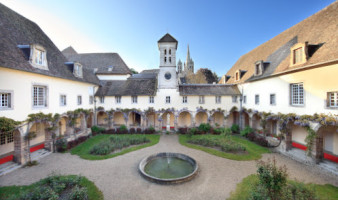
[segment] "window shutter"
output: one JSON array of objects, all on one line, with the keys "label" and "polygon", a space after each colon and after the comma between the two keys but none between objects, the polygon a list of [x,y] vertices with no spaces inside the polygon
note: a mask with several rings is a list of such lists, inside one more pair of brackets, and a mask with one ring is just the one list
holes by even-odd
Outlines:
[{"label": "window shutter", "polygon": [[332,93],[328,92],[327,91],[326,105],[328,107],[330,107],[330,94]]}]

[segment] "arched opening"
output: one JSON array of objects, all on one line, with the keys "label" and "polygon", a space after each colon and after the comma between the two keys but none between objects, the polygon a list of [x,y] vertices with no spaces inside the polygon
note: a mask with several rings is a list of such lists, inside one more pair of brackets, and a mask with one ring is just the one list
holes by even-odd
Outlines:
[{"label": "arched opening", "polygon": [[15,149],[16,143],[15,139],[15,134],[19,132],[18,130],[8,133],[0,133],[0,165],[6,162],[11,161],[13,160],[13,156]]},{"label": "arched opening", "polygon": [[337,163],[338,163],[338,130],[337,126],[332,126],[328,125],[330,126],[323,126],[318,130],[317,134],[318,136],[315,142],[316,142],[316,154],[319,156],[315,156],[319,159],[323,158],[330,161]]},{"label": "arched opening", "polygon": [[277,120],[268,120],[267,123],[266,127],[267,129],[267,136],[277,136],[278,131],[277,130],[277,122],[278,124]]},{"label": "arched opening", "polygon": [[129,115],[128,121],[128,125],[132,127],[139,127],[141,124],[141,116],[140,114],[135,112],[131,112]]},{"label": "arched opening", "polygon": [[227,119],[227,124],[230,128],[233,124],[235,124],[239,125],[239,112],[235,111],[231,112]]},{"label": "arched opening", "polygon": [[164,50],[164,54],[166,55],[167,54],[167,50],[165,48]]},{"label": "arched opening", "polygon": [[109,119],[107,114],[103,111],[99,111],[101,112],[98,112],[97,117],[97,122],[99,126],[104,126],[102,127],[108,126],[108,119]]},{"label": "arched opening", "polygon": [[305,139],[308,134],[308,133],[304,127],[296,125],[292,125],[292,130],[291,128],[292,136],[292,147],[297,148],[302,150],[306,150],[306,144]]},{"label": "arched opening", "polygon": [[217,125],[222,127],[223,125],[224,127],[224,117],[223,113],[219,112],[215,112],[212,116],[213,122],[212,120],[212,125],[215,126]]},{"label": "arched opening", "polygon": [[150,126],[155,127],[157,124],[158,118],[155,112],[149,112],[151,113],[147,113],[147,126],[150,127]]},{"label": "arched opening", "polygon": [[242,115],[243,113],[244,127],[249,126],[250,126],[249,120],[250,118],[248,114],[249,113],[243,112]]},{"label": "arched opening", "polygon": [[258,114],[254,114],[252,118],[252,128],[257,130],[261,129],[260,122],[261,118]]},{"label": "arched opening", "polygon": [[114,126],[118,126],[125,125],[125,121],[124,116],[122,112],[114,112],[113,117]]},{"label": "arched opening", "polygon": [[45,148],[46,132],[47,125],[43,123],[34,123],[29,130],[29,132],[33,132],[35,133],[35,137],[31,139],[29,143],[30,143],[30,152],[33,152],[38,150],[41,149]]},{"label": "arched opening", "polygon": [[67,117],[61,117],[59,121],[59,136],[62,136],[66,134],[67,122]]},{"label": "arched opening", "polygon": [[178,126],[181,127],[191,127],[192,122],[191,115],[189,112],[185,111],[184,111],[180,113],[178,117]]},{"label": "arched opening", "polygon": [[74,130],[76,134],[79,133],[83,132],[84,131],[86,126],[85,123],[85,118],[84,114],[80,114],[76,119],[74,127]]},{"label": "arched opening", "polygon": [[91,112],[88,117],[87,122],[87,128],[91,128],[93,126],[94,118],[94,114]]},{"label": "arched opening", "polygon": [[208,121],[208,115],[204,112],[198,112],[195,117],[195,122],[197,127],[198,126],[202,123],[207,123]]},{"label": "arched opening", "polygon": [[170,125],[170,129],[173,129],[174,127],[174,122],[175,118],[173,113],[171,112],[165,112],[164,114],[163,112],[162,118],[163,122],[162,120],[162,128],[165,129],[167,125]]}]

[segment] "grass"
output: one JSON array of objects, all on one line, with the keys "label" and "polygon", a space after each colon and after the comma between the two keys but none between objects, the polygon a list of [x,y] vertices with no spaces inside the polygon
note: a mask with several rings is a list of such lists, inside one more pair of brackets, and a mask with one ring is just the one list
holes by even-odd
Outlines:
[{"label": "grass", "polygon": [[[40,185],[44,180],[45,179],[41,179],[41,180],[37,182],[30,185],[24,186],[10,186],[0,187],[0,199],[19,199],[21,194],[24,192],[32,190]],[[89,199],[90,200],[102,200],[104,199],[103,194],[96,186],[93,182],[89,180],[85,177],[81,176],[80,185],[81,186],[87,188],[87,192]],[[77,176],[75,175],[68,175],[66,176],[60,176],[63,177],[71,177],[75,178]]]},{"label": "grass", "polygon": [[[256,174],[252,174],[242,180],[242,182],[238,183],[235,191],[231,193],[230,198],[229,196],[228,200],[239,200],[248,199],[251,191],[256,183],[258,182],[258,178]],[[331,200],[338,199],[338,188],[334,186],[329,184],[322,185],[316,184],[311,184],[313,183],[309,184],[305,184],[307,188],[308,187],[315,190],[316,196],[321,200]],[[300,184],[296,181],[290,180],[288,180],[288,182],[292,182],[294,184]]]},{"label": "grass", "polygon": [[[233,160],[243,161],[250,160],[256,160],[261,158],[263,153],[270,153],[270,150],[264,147],[258,145],[252,142],[242,138],[238,136],[230,136],[233,141],[237,142],[242,145],[246,148],[247,154],[238,154],[223,152],[215,149],[202,146],[188,143],[187,141],[192,138],[197,137],[199,135],[190,137],[186,135],[181,135],[180,134],[179,139],[180,144],[185,146],[191,148],[203,151],[213,155]],[[205,135],[208,137],[215,139],[220,138],[225,136],[217,135]]]},{"label": "grass", "polygon": [[[109,138],[113,135],[98,135],[89,139],[83,143],[73,148],[70,152],[71,154],[80,156],[82,159],[91,160],[100,160],[112,158],[121,155],[134,151],[147,147],[157,144],[159,141],[160,135],[145,135],[150,141],[151,142],[140,145],[134,146],[124,149],[123,150],[119,152],[106,155],[94,155],[90,154],[90,151],[95,145],[100,143],[104,141],[109,141]],[[132,135],[115,135],[113,136],[124,137],[132,137],[134,134],[130,134]],[[140,134],[135,134],[136,135],[140,136],[138,135]]]}]

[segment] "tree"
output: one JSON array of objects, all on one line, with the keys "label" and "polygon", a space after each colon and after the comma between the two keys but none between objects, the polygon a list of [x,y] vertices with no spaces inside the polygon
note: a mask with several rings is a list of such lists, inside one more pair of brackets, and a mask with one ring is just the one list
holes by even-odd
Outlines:
[{"label": "tree", "polygon": [[133,74],[137,74],[140,73],[133,68],[130,68],[130,70],[132,73]]}]

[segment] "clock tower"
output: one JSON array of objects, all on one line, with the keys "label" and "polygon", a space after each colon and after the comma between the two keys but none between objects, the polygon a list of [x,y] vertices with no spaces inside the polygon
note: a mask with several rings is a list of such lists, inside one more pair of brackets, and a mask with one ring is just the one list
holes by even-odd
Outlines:
[{"label": "clock tower", "polygon": [[158,74],[158,88],[161,89],[175,89],[177,88],[177,84],[176,61],[176,53],[178,42],[177,40],[168,33],[162,37],[158,42],[158,46],[160,53],[160,70]]}]

